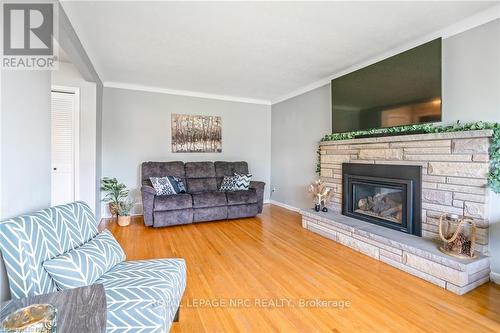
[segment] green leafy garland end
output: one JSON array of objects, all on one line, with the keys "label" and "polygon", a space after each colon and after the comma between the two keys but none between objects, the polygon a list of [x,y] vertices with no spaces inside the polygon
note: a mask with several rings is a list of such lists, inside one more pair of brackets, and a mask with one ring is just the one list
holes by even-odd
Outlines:
[{"label": "green leafy garland end", "polygon": [[[461,131],[484,130],[493,130],[492,142],[489,150],[490,160],[490,169],[488,177],[488,185],[494,193],[500,193],[500,123],[480,122],[468,123],[462,124],[458,122],[454,124],[446,126],[429,124],[423,124],[377,129],[339,133],[335,133],[324,136],[320,142],[329,141],[334,141],[352,139],[364,136],[389,134],[388,135],[401,133],[405,135],[415,133],[415,134],[434,133],[456,132]],[[320,158],[320,149],[317,150],[318,162],[315,170],[319,174],[321,169]]]}]

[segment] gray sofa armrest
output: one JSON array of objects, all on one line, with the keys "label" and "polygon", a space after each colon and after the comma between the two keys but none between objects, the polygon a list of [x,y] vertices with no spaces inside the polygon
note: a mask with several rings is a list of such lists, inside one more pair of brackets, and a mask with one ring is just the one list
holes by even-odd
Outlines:
[{"label": "gray sofa armrest", "polygon": [[265,182],[257,181],[251,181],[250,184],[250,189],[254,189],[256,192],[257,193],[259,213],[262,213],[263,205],[263,198],[264,194]]},{"label": "gray sofa armrest", "polygon": [[156,194],[155,190],[152,186],[144,185],[141,187],[141,191],[143,206],[144,224],[147,226],[152,226],[153,224],[153,218],[154,202]]}]

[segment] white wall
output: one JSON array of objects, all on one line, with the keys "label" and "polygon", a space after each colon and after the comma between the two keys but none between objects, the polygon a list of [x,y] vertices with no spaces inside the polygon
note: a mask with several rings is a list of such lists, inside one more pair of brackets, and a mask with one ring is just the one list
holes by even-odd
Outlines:
[{"label": "white wall", "polygon": [[99,189],[96,185],[96,178],[97,132],[97,114],[96,91],[96,83],[86,81],[71,63],[60,63],[58,70],[52,72],[52,85],[66,86],[79,88],[80,94],[80,118],[79,122],[80,126],[79,149],[79,193],[77,193],[76,200],[86,201],[94,212],[97,212],[96,207],[101,208],[96,205],[96,200],[100,195]]},{"label": "white wall", "polygon": [[[102,144],[103,156],[102,175],[117,178],[131,188],[138,203],[140,203],[140,164],[145,161],[215,161],[219,160],[234,161],[242,160],[247,161],[254,180],[266,181],[265,199],[269,198],[271,133],[271,117],[270,106],[217,100],[113,88],[104,88]],[[222,117],[222,153],[171,153],[171,130],[170,125],[172,113],[203,115],[217,115]],[[134,213],[141,213],[141,207],[137,205]]]},{"label": "white wall", "polygon": [[50,72],[42,71],[2,71],[2,84],[1,101],[2,105],[1,120],[2,129],[1,136],[1,187],[2,191],[0,213],[3,219],[50,206]]},{"label": "white wall", "polygon": [[271,172],[272,176],[271,183],[271,189],[275,189],[271,196],[272,200],[299,208],[305,207],[311,200],[310,196],[306,189],[309,183],[317,178],[316,167],[318,140],[323,136],[331,132],[331,111],[330,84],[272,106],[272,127]]},{"label": "white wall", "polygon": [[[1,81],[0,164],[0,220],[37,210],[50,206],[51,167],[50,154],[50,92],[51,82],[50,71],[1,71]],[[7,279],[4,268],[3,261],[0,257],[0,301],[6,300],[9,296]]]},{"label": "white wall", "polygon": [[447,123],[459,120],[465,122],[481,120],[500,122],[500,18],[491,22],[444,40],[443,45],[443,82],[443,121]]}]

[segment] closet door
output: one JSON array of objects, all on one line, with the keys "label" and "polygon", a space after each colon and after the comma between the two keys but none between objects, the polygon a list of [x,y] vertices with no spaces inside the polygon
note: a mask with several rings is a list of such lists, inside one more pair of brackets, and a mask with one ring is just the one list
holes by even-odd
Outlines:
[{"label": "closet door", "polygon": [[75,201],[75,168],[76,164],[75,159],[77,148],[78,123],[77,102],[75,93],[63,92],[53,90],[51,94],[51,119],[52,127],[51,131],[52,155],[51,153],[52,169],[52,190],[51,203],[53,206]]}]

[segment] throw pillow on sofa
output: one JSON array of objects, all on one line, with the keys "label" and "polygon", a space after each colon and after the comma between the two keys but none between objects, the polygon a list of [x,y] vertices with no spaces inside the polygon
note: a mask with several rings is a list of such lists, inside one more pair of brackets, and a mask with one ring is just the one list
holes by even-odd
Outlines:
[{"label": "throw pillow on sofa", "polygon": [[183,181],[179,178],[172,176],[168,176],[164,177],[150,177],[150,180],[155,190],[157,195],[172,195],[174,194],[185,193],[186,191]]},{"label": "throw pillow on sofa", "polygon": [[42,264],[44,268],[56,283],[57,287],[61,290],[80,287],[89,285],[95,282],[105,273],[121,262],[125,261],[125,255],[121,247],[111,233],[107,229],[94,238],[81,246],[51,259],[47,260]]},{"label": "throw pillow on sofa", "polygon": [[220,187],[219,191],[227,191],[231,192],[233,191],[248,190],[250,185],[250,181],[252,176],[252,174],[239,174],[236,173],[232,176],[226,176],[224,177]]},{"label": "throw pillow on sofa", "polygon": [[234,176],[236,177],[235,188],[234,190],[248,190],[250,185],[251,177],[252,179],[252,174],[241,174],[235,173]]},{"label": "throw pillow on sofa", "polygon": [[219,191],[225,192],[230,191],[234,191],[236,186],[236,183],[238,179],[238,177],[233,175],[234,176],[225,176],[222,181]]}]

